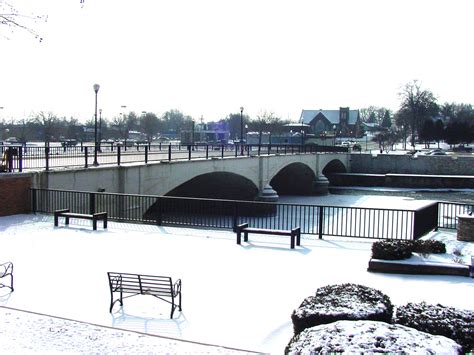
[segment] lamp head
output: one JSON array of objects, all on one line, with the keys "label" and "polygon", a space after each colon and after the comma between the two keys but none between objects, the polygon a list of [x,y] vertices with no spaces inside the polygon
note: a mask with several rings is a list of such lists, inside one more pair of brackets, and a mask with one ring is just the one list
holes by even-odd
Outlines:
[{"label": "lamp head", "polygon": [[94,84],[93,87],[95,93],[97,94],[99,90],[100,86],[99,84]]}]

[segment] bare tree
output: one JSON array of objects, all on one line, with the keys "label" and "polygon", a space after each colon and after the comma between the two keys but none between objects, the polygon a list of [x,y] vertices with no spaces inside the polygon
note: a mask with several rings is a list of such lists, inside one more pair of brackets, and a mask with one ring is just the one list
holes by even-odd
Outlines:
[{"label": "bare tree", "polygon": [[41,42],[43,39],[40,35],[33,27],[39,22],[47,22],[48,16],[46,15],[39,15],[31,13],[26,13],[20,10],[8,1],[4,0],[0,0],[0,36],[10,39],[6,32],[13,34],[17,30],[25,31]]},{"label": "bare tree", "polygon": [[402,100],[400,110],[403,111],[406,120],[409,125],[411,133],[411,144],[413,148],[415,145],[415,138],[422,123],[427,119],[431,119],[438,114],[439,110],[435,97],[431,91],[422,89],[420,83],[416,80],[411,83],[406,84],[399,95]]},{"label": "bare tree", "polygon": [[58,117],[51,112],[46,113],[44,112],[40,112],[34,117],[33,122],[38,125],[40,130],[41,130],[42,136],[45,142],[49,142],[58,137],[54,137],[58,132],[58,124],[59,120]]}]

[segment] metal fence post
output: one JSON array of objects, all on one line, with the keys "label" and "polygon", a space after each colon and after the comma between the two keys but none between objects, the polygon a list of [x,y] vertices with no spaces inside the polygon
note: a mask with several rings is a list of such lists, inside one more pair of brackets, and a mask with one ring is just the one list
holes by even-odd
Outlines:
[{"label": "metal fence post", "polygon": [[191,149],[192,151],[191,145],[189,145],[187,146],[188,152],[188,160],[191,160]]},{"label": "metal fence post", "polygon": [[172,151],[171,142],[168,147],[168,160],[171,161],[171,149]]},{"label": "metal fence post", "polygon": [[36,214],[37,210],[37,190],[35,189],[30,189],[31,193],[31,209],[34,214]]},{"label": "metal fence post", "polygon": [[318,235],[319,239],[322,239],[323,233],[324,215],[324,207],[320,206],[319,207],[319,211],[318,228]]},{"label": "metal fence post", "polygon": [[117,165],[120,166],[121,162],[121,146],[117,146]]},{"label": "metal fence post", "polygon": [[45,168],[47,172],[49,169],[49,148],[50,150],[49,146],[46,146],[45,149],[45,161],[46,166]]},{"label": "metal fence post", "polygon": [[237,230],[238,220],[238,207],[237,202],[234,202],[233,215],[233,231],[235,232]]},{"label": "metal fence post", "polygon": [[145,164],[149,163],[148,162],[148,151],[149,147],[147,144],[145,147]]},{"label": "metal fence post", "polygon": [[206,161],[209,157],[209,146],[210,145],[206,144]]},{"label": "metal fence post", "polygon": [[157,198],[157,213],[156,222],[158,226],[161,226],[162,224],[162,203],[163,199],[159,198]]},{"label": "metal fence post", "polygon": [[22,172],[23,160],[23,149],[24,148],[20,147],[18,149],[18,164],[19,172]]},{"label": "metal fence post", "polygon": [[[88,150],[86,146],[85,148],[85,156],[84,154],[85,160],[85,168],[88,168]],[[81,145],[81,149],[82,151],[82,147]]]},{"label": "metal fence post", "polygon": [[221,149],[221,157],[223,160],[224,156],[224,144],[222,144]]},{"label": "metal fence post", "polygon": [[97,211],[95,211],[96,207],[96,202],[95,193],[90,193],[89,196],[89,214],[93,214]]}]

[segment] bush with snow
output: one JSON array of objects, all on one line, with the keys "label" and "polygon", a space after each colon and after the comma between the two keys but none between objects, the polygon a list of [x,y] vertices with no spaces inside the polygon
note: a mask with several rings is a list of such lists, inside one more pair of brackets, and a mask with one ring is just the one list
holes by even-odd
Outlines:
[{"label": "bush with snow", "polygon": [[377,241],[372,244],[372,258],[376,259],[389,260],[401,260],[410,258],[412,255],[412,246],[409,241],[391,240],[386,240],[382,241]]},{"label": "bush with snow", "polygon": [[411,241],[411,242],[413,246],[413,252],[424,254],[431,254],[429,253],[438,254],[442,254],[446,253],[446,246],[443,242],[436,240],[413,240],[415,241]]},{"label": "bush with snow", "polygon": [[413,241],[409,240],[384,240],[375,242],[372,245],[372,258],[384,260],[401,260],[410,258],[413,252],[424,254],[437,253],[437,254],[446,253],[446,247],[444,243],[434,240],[417,240]]},{"label": "bush with snow", "polygon": [[414,353],[423,354],[457,354],[461,352],[461,346],[452,340],[445,337],[428,334],[405,326],[374,321],[338,321],[333,323],[308,328],[293,337],[285,350],[285,354],[341,353],[360,354],[384,353],[409,354]]},{"label": "bush with snow", "polygon": [[318,325],[325,324],[341,320],[374,320],[378,321],[391,322],[393,313],[393,307],[389,297],[377,290],[361,285],[348,283],[337,285],[330,285],[317,289],[315,296],[308,296],[293,313],[291,317],[293,324],[295,335],[306,329]]},{"label": "bush with snow", "polygon": [[464,352],[474,352],[474,311],[456,309],[456,308],[439,305],[430,305],[422,302],[420,303],[409,303],[404,306],[398,307],[395,314],[394,322],[406,326],[414,328],[421,331],[435,335],[442,335],[452,339],[462,346]]}]

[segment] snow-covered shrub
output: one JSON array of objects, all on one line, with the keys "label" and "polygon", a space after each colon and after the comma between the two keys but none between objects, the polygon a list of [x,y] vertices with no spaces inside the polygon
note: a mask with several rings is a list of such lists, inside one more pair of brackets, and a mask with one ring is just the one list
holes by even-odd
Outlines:
[{"label": "snow-covered shrub", "polygon": [[378,321],[391,322],[393,311],[393,307],[389,297],[377,290],[361,285],[348,283],[337,285],[330,285],[317,289],[316,295],[307,297],[295,311],[291,315],[295,334],[299,333],[303,330],[307,328],[322,324],[326,324],[340,320],[374,320]]},{"label": "snow-covered shrub", "polygon": [[285,350],[285,354],[327,354],[332,353],[363,354],[385,353],[400,354],[459,354],[462,348],[452,340],[445,337],[428,334],[404,326],[373,321],[339,321],[329,324],[321,325],[306,329],[291,339]]},{"label": "snow-covered shrub", "polygon": [[456,308],[439,305],[432,305],[422,302],[420,303],[409,303],[404,306],[398,307],[394,318],[394,322],[400,324],[428,333],[435,335],[442,335],[452,339],[462,346],[464,352],[474,352],[474,311],[466,310],[461,310]]},{"label": "snow-covered shrub", "polygon": [[377,241],[372,244],[372,258],[376,259],[389,260],[400,260],[410,258],[412,254],[413,247],[411,241],[397,240],[385,240],[381,241]]},{"label": "snow-covered shrub", "polygon": [[442,254],[446,253],[446,247],[444,243],[440,241],[436,240],[414,240],[413,242],[412,240],[413,248],[413,252],[424,254],[428,254],[432,253],[437,254]]},{"label": "snow-covered shrub", "polygon": [[413,252],[424,254],[436,253],[437,254],[446,253],[446,248],[445,244],[439,241],[433,240],[385,240],[374,242],[372,246],[372,258],[386,260],[400,260],[410,258]]}]

